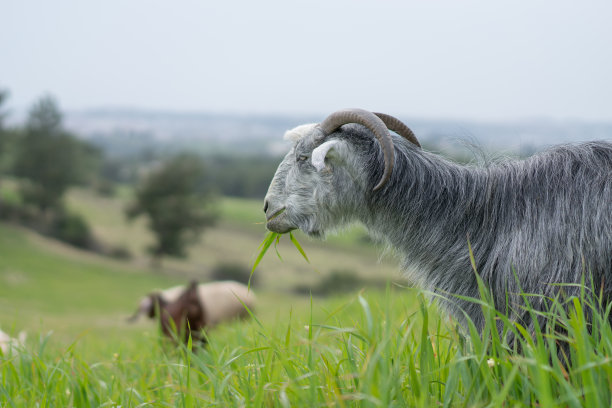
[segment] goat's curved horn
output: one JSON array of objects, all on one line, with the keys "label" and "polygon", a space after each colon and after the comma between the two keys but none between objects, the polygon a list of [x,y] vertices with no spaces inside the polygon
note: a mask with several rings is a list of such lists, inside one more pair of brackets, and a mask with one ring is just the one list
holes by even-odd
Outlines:
[{"label": "goat's curved horn", "polygon": [[414,134],[411,129],[398,119],[390,115],[382,113],[372,112],[381,119],[388,129],[398,134],[417,146],[422,147]]},{"label": "goat's curved horn", "polygon": [[318,125],[325,136],[328,136],[344,124],[355,123],[360,124],[368,128],[375,136],[380,143],[384,158],[385,163],[383,175],[378,183],[373,190],[376,191],[385,185],[391,175],[394,164],[394,149],[392,140],[386,125],[381,118],[370,112],[362,109],[346,109],[335,112],[331,114]]}]

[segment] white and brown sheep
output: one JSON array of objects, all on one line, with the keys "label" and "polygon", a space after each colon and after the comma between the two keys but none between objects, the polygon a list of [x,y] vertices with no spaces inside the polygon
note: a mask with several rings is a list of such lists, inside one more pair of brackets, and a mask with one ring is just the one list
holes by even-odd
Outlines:
[{"label": "white and brown sheep", "polygon": [[246,285],[233,281],[221,281],[202,284],[192,281],[188,286],[182,285],[151,293],[142,299],[138,309],[129,320],[134,322],[141,315],[145,315],[151,318],[159,317],[163,333],[171,337],[175,328],[185,341],[190,333],[194,339],[203,340],[200,333],[204,329],[210,329],[221,323],[238,318],[243,318],[249,315],[247,308],[252,311],[255,306],[256,298],[253,292]]}]

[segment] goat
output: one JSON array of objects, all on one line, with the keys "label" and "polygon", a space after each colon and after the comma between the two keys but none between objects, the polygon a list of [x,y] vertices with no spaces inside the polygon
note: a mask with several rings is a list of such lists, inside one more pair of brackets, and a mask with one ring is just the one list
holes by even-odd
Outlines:
[{"label": "goat", "polygon": [[522,304],[521,292],[543,295],[529,300],[535,310],[547,310],[546,298],[553,298],[564,291],[568,295],[578,295],[580,282],[590,283],[595,294],[603,294],[604,302],[612,301],[612,144],[603,141],[559,146],[523,160],[507,160],[485,166],[460,165],[421,149],[417,139],[407,126],[391,116],[358,109],[336,111],[319,124],[302,125],[286,132],[285,138],[293,142],[293,146],[279,165],[263,202],[267,228],[278,234],[300,229],[312,237],[324,238],[326,234],[354,222],[363,223],[370,233],[397,250],[404,273],[411,282],[442,299],[441,304],[464,326],[468,316],[480,330],[484,325],[484,317],[478,304],[465,298],[479,298],[478,278],[472,266],[472,259],[480,279],[491,290],[495,307],[530,325],[534,324]]},{"label": "goat", "polygon": [[163,333],[168,336],[172,336],[172,324],[179,334],[185,336],[183,340],[187,339],[190,333],[195,340],[204,340],[200,335],[201,330],[205,328],[211,329],[221,323],[237,318],[248,317],[248,312],[245,306],[251,311],[255,309],[256,298],[252,291],[246,286],[240,283],[232,281],[222,281],[203,284],[192,281],[188,286],[182,285],[151,293],[142,299],[136,312],[128,320],[132,322],[136,321],[140,315],[146,315],[150,318],[159,317]]}]

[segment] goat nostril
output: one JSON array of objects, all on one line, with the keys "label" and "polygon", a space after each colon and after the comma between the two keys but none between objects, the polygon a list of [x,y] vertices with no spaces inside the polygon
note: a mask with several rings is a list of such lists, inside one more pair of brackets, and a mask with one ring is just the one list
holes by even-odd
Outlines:
[{"label": "goat nostril", "polygon": [[263,209],[264,213],[266,213],[268,208],[268,202],[266,201],[265,200]]}]

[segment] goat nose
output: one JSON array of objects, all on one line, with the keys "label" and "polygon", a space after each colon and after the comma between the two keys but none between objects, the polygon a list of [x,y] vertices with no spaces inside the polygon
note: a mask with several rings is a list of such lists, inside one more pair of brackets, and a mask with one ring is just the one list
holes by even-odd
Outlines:
[{"label": "goat nose", "polygon": [[264,205],[263,209],[264,213],[266,213],[268,208],[268,201],[266,200],[264,201]]}]

